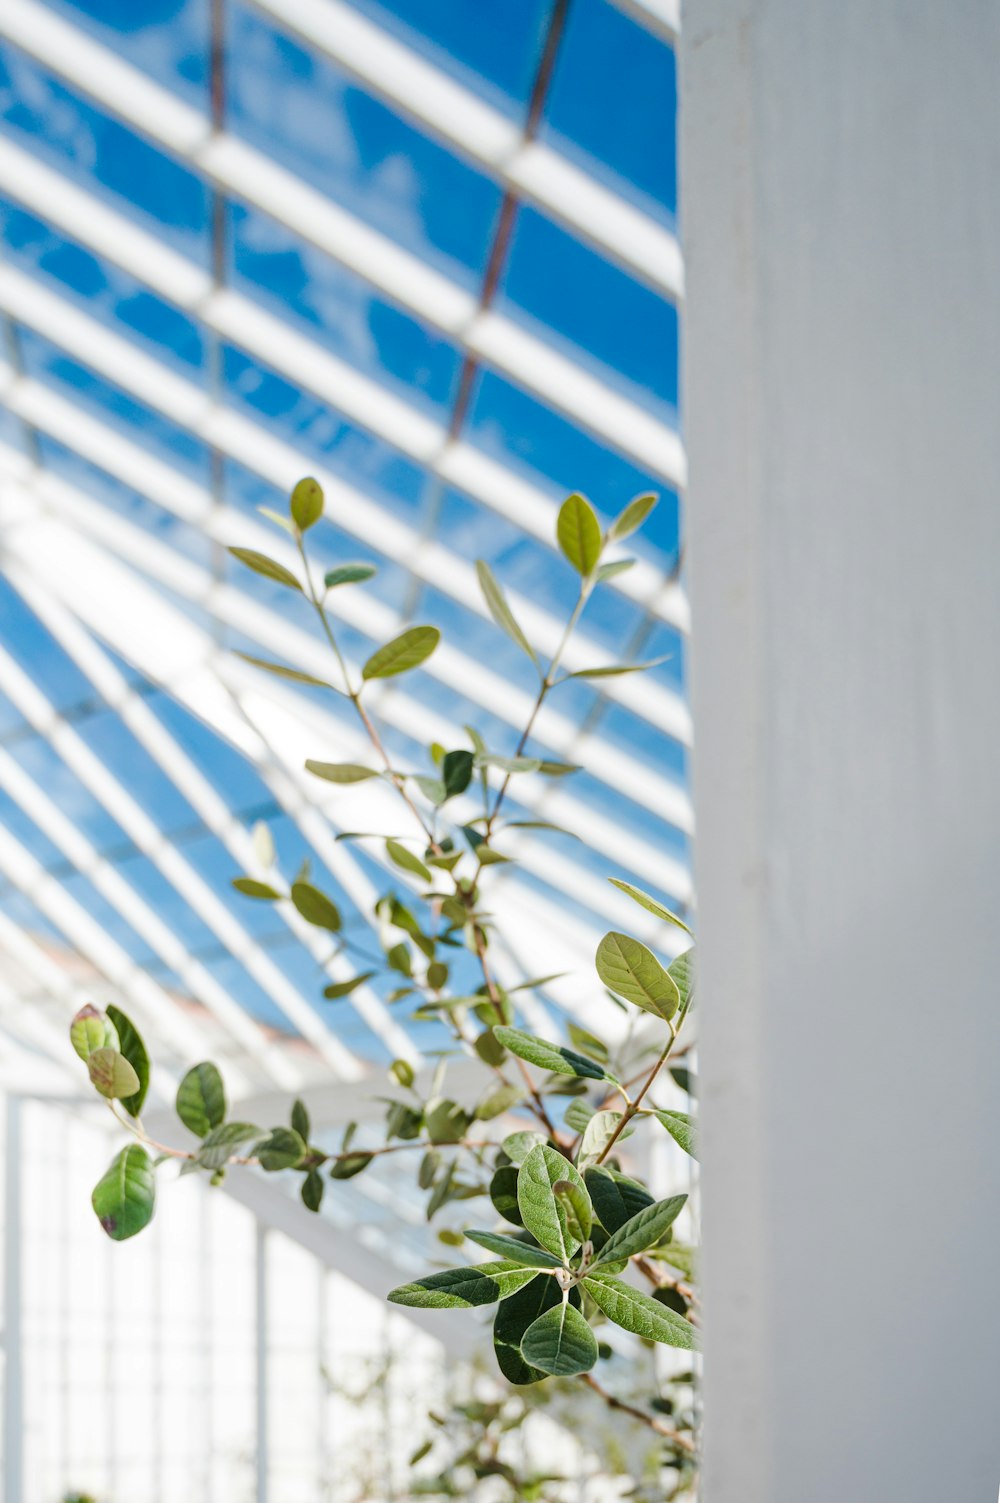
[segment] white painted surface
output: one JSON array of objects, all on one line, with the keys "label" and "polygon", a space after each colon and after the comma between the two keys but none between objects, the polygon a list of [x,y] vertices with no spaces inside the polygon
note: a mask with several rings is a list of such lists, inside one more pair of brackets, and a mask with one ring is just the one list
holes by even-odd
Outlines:
[{"label": "white painted surface", "polygon": [[708,1427],[704,1503],[972,1503],[995,1497],[1000,1476],[1000,1170],[1000,1010],[996,968],[1000,891],[1000,129],[1000,7],[987,0],[688,0],[682,44],[691,536],[704,1100]]}]

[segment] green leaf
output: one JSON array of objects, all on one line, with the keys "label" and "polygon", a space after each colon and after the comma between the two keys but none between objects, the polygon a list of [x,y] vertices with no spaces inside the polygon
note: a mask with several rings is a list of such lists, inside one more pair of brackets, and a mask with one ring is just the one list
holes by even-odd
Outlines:
[{"label": "green leaf", "polygon": [[300,1191],[301,1198],[307,1209],[313,1212],[319,1212],[321,1205],[325,1187],[325,1183],[317,1169],[313,1168],[306,1175],[303,1180]]},{"label": "green leaf", "polygon": [[412,1065],[406,1059],[398,1058],[392,1061],[389,1067],[389,1073],[396,1083],[405,1088],[412,1087],[415,1077]]},{"label": "green leaf", "polygon": [[538,1317],[527,1329],[521,1343],[521,1355],[529,1365],[553,1376],[570,1376],[588,1371],[595,1365],[598,1355],[598,1343],[593,1331],[582,1314],[565,1299],[560,1304]]},{"label": "green leaf", "polygon": [[553,1192],[564,1216],[570,1236],[581,1244],[589,1238],[593,1223],[593,1210],[589,1196],[583,1186],[564,1179],[556,1182],[553,1187]]},{"label": "green leaf", "polygon": [[283,516],[272,509],[265,506],[258,506],[257,509],[260,514],[279,527],[292,537],[296,537],[296,529],[289,517]]},{"label": "green leaf", "polygon": [[578,1156],[578,1163],[582,1166],[585,1161],[599,1157],[613,1137],[622,1119],[622,1113],[614,1110],[603,1110],[595,1113],[586,1124]]},{"label": "green leaf", "polygon": [[298,1132],[291,1128],[276,1127],[256,1149],[256,1156],[261,1167],[268,1173],[295,1167],[306,1154],[306,1144]]},{"label": "green leaf", "polygon": [[625,507],[609,528],[608,535],[609,541],[616,541],[625,538],[638,530],[656,505],[659,498],[656,493],[645,493],[637,496]]},{"label": "green leaf", "polygon": [[653,659],[641,662],[608,665],[573,671],[564,676],[568,679],[582,678],[590,679],[614,676],[644,671],[656,667],[669,660],[671,655],[667,654]]},{"label": "green leaf", "polygon": [[72,1046],[79,1057],[86,1062],[92,1053],[99,1049],[105,1048],[118,1049],[119,1041],[116,1029],[107,1015],[91,1004],[87,1004],[75,1014],[70,1026],[70,1038]]},{"label": "green leaf", "polygon": [[342,585],[364,582],[375,576],[377,570],[375,565],[362,562],[342,565],[331,570],[326,573],[324,579],[325,586],[329,589],[338,587]]},{"label": "green leaf", "polygon": [[464,1233],[467,1239],[509,1261],[538,1269],[552,1269],[562,1266],[562,1260],[543,1248],[532,1245],[517,1238],[506,1234],[469,1229]]},{"label": "green leaf", "polygon": [[247,877],[232,878],[232,886],[242,894],[256,900],[271,901],[280,900],[284,895],[279,891],[269,884]]},{"label": "green leaf", "polygon": [[694,989],[695,963],[695,949],[691,948],[680,955],[667,967],[668,971],[677,986],[681,1001],[681,1006],[685,1013],[690,1005]]},{"label": "green leaf", "polygon": [[446,1269],[392,1290],[387,1297],[389,1301],[402,1305],[429,1308],[465,1308],[494,1303],[516,1292],[538,1276],[535,1269],[503,1262],[470,1267]]},{"label": "green leaf", "polygon": [[538,771],[541,765],[541,759],[532,757],[506,757],[487,753],[478,755],[476,759],[476,765],[480,767],[492,767],[511,774],[529,773]]},{"label": "green leaf", "polygon": [[433,653],[440,639],[440,630],[431,626],[418,626],[409,629],[379,649],[367,660],[362,669],[362,677],[367,680],[392,676],[408,671],[420,665]]},{"label": "green leaf", "polygon": [[227,1105],[223,1080],[217,1067],[212,1062],[204,1062],[194,1066],[185,1074],[178,1088],[176,1100],[176,1111],[181,1121],[192,1133],[203,1139],[214,1129],[220,1126],[225,1120]]},{"label": "green leaf", "polygon": [[501,588],[485,561],[478,560],[476,566],[479,582],[488,610],[494,621],[527,655],[537,667],[537,655],[512,613]]},{"label": "green leaf", "polygon": [[290,512],[293,520],[300,531],[305,532],[319,520],[323,513],[324,503],[324,493],[319,483],[310,476],[299,481],[292,490],[290,500]]},{"label": "green leaf", "polygon": [[263,659],[241,651],[235,651],[235,655],[250,664],[274,675],[295,682],[330,690],[339,694],[343,693],[332,684],[307,673],[291,668],[279,663]]},{"label": "green leaf", "polygon": [[301,592],[302,586],[294,574],[282,565],[268,556],[255,550],[233,547],[227,549],[235,558],[253,571],[278,583]]},{"label": "green leaf", "polygon": [[697,1350],[698,1339],[696,1330],[687,1320],[658,1301],[649,1297],[620,1280],[607,1274],[586,1277],[583,1282],[586,1291],[606,1316],[621,1327],[643,1338],[686,1350]]},{"label": "green leaf", "polygon": [[450,798],[465,791],[471,781],[473,770],[474,756],[471,751],[460,749],[445,753],[442,760],[441,769],[446,796]]},{"label": "green leaf", "polygon": [[306,769],[314,775],[337,784],[352,784],[380,776],[378,772],[362,765],[350,763],[332,763],[308,759],[304,763]]},{"label": "green leaf", "polygon": [[556,760],[548,759],[541,761],[538,770],[542,775],[553,777],[567,776],[582,770],[582,766],[578,764],[572,764]]},{"label": "green leaf", "polygon": [[375,971],[367,971],[349,979],[331,983],[324,988],[323,996],[328,999],[334,999],[344,997],[375,975]]},{"label": "green leaf", "polygon": [[657,1202],[641,1210],[622,1225],[611,1235],[593,1263],[594,1268],[623,1259],[629,1258],[653,1246],[661,1240],[687,1201],[687,1195],[681,1194]]},{"label": "green leaf", "polygon": [[89,1078],[99,1094],[108,1099],[122,1099],[133,1095],[139,1091],[140,1085],[137,1073],[122,1053],[112,1047],[101,1047],[91,1052],[87,1061]]},{"label": "green leaf", "polygon": [[565,1122],[567,1127],[578,1133],[584,1132],[595,1112],[595,1108],[585,1099],[580,1098],[570,1102],[565,1113]]},{"label": "green leaf", "polygon": [[556,1150],[544,1144],[532,1149],[520,1167],[518,1185],[518,1202],[524,1226],[544,1249],[566,1261],[578,1247],[582,1239],[573,1235],[569,1227],[565,1211],[554,1193],[553,1187],[557,1182],[566,1181],[586,1193],[584,1183],[576,1169]]},{"label": "green leaf", "polygon": [[698,1146],[696,1122],[689,1114],[672,1110],[656,1110],[653,1114],[684,1151],[697,1161],[698,1158]]},{"label": "green leaf", "polygon": [[296,1098],[291,1109],[290,1124],[292,1128],[304,1142],[308,1143],[310,1135],[310,1120],[308,1110],[301,1099]]},{"label": "green leaf", "polygon": [[393,839],[387,839],[385,849],[390,859],[397,867],[420,877],[425,881],[429,882],[433,881],[432,874],[423,861],[399,842]]},{"label": "green leaf", "polygon": [[623,934],[612,932],[603,937],[596,953],[596,967],[601,980],[613,992],[645,1010],[665,1020],[671,1019],[679,1007],[680,997],[676,983],[648,948],[639,941]]},{"label": "green leaf", "polygon": [[604,1166],[589,1166],[584,1171],[584,1178],[598,1217],[602,1225],[609,1234],[613,1234],[637,1213],[654,1203],[653,1198],[644,1187],[637,1182]]},{"label": "green leaf", "polygon": [[[540,1369],[530,1366],[522,1356],[520,1348],[521,1340],[529,1327],[541,1314],[562,1303],[562,1295],[555,1278],[538,1276],[522,1289],[499,1305],[494,1320],[494,1350],[501,1373],[512,1384],[523,1385],[538,1382],[546,1376]],[[578,1304],[580,1296],[574,1288],[569,1297]]]},{"label": "green leaf", "polygon": [[691,935],[692,931],[688,927],[680,918],[648,894],[629,883],[613,878],[609,878],[610,883],[623,891],[642,907],[662,920],[675,925]]},{"label": "green leaf", "polygon": [[521,1086],[513,1084],[498,1087],[479,1102],[474,1111],[475,1119],[483,1121],[490,1121],[509,1110],[524,1098],[525,1093]]},{"label": "green leaf", "polygon": [[340,912],[334,903],[321,891],[305,881],[295,881],[291,888],[290,898],[299,913],[309,924],[334,932],[340,931],[342,922]]},{"label": "green leaf", "polygon": [[611,1081],[615,1078],[595,1062],[567,1048],[537,1038],[517,1028],[497,1025],[493,1030],[496,1037],[507,1050],[528,1062],[555,1073],[594,1079]]},{"label": "green leaf", "polygon": [[601,530],[596,514],[588,501],[581,494],[573,493],[566,500],[560,509],[557,521],[557,539],[563,554],[582,576],[587,577],[592,573],[599,559],[602,546]]},{"label": "green leaf", "polygon": [[517,1192],[518,1170],[513,1164],[503,1165],[494,1172],[489,1185],[489,1195],[492,1203],[498,1214],[505,1220],[515,1225],[521,1225],[521,1219],[517,1201]]},{"label": "green leaf", "polygon": [[373,1154],[359,1151],[337,1159],[332,1164],[329,1171],[331,1179],[338,1180],[346,1180],[354,1177],[365,1169],[372,1160]]},{"label": "green leaf", "polygon": [[425,1113],[425,1119],[428,1135],[432,1142],[439,1143],[456,1142],[461,1140],[468,1128],[470,1120],[468,1113],[454,1101],[442,1098],[434,1098],[427,1102]]},{"label": "green leaf", "polygon": [[596,580],[602,583],[616,577],[635,566],[636,558],[625,558],[600,565],[596,572]]},{"label": "green leaf", "polygon": [[215,1170],[224,1167],[236,1149],[243,1147],[253,1141],[258,1141],[267,1135],[259,1128],[246,1122],[230,1122],[215,1127],[206,1135],[196,1155],[197,1161],[204,1169]]},{"label": "green leaf", "polygon": [[134,1118],[139,1116],[146,1098],[150,1076],[150,1060],[141,1036],[129,1018],[116,1006],[110,1004],[107,1010],[108,1016],[118,1035],[120,1051],[134,1070],[139,1083],[138,1088],[133,1094],[121,1098],[125,1110]]},{"label": "green leaf", "polygon": [[514,1165],[520,1165],[534,1147],[546,1141],[543,1134],[529,1130],[522,1130],[506,1136],[501,1144],[504,1152]]},{"label": "green leaf", "polygon": [[578,1051],[592,1058],[602,1065],[607,1063],[609,1056],[608,1046],[599,1038],[569,1020],[567,1027],[571,1042],[575,1045]]},{"label": "green leaf", "polygon": [[155,1203],[155,1170],[147,1152],[141,1144],[131,1144],[118,1154],[94,1189],[91,1199],[93,1208],[105,1233],[115,1241],[123,1241],[141,1231],[152,1219]]}]

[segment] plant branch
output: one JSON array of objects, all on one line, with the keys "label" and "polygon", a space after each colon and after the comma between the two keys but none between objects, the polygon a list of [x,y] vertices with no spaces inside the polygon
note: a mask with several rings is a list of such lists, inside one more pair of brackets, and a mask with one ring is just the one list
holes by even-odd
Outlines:
[{"label": "plant branch", "polygon": [[597,1165],[603,1163],[622,1133],[637,1113],[644,1097],[670,1055],[678,1036],[678,1028],[668,1021],[670,1036],[666,1046],[659,1056],[637,1094],[627,1107],[609,1140],[596,1160]]},{"label": "plant branch", "polygon": [[693,1440],[655,1416],[613,1395],[598,1382],[590,1373],[582,1374],[582,1381],[612,1409],[626,1414],[672,1442],[676,1447],[693,1455],[697,1452]]}]

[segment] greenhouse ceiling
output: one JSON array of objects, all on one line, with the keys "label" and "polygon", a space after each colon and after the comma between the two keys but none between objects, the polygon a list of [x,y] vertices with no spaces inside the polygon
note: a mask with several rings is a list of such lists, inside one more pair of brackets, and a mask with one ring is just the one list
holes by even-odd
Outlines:
[{"label": "greenhouse ceiling", "polygon": [[[569,490],[584,490],[604,517],[649,488],[662,495],[633,567],[592,603],[569,663],[574,667],[664,656],[652,673],[569,683],[537,721],[535,746],[586,768],[570,779],[518,778],[518,816],[573,826],[583,840],[526,828],[510,847],[531,860],[496,877],[496,905],[516,917],[517,946],[496,958],[503,982],[561,971],[534,1003],[535,1022],[556,1031],[564,1008],[583,1020],[602,996],[589,977],[598,934],[618,922],[664,939],[605,878],[632,880],[684,907],[691,901],[685,641],[688,620],[679,531],[685,464],[677,417],[678,310],[684,279],[676,232],[673,9],[667,0],[519,0],[504,28],[478,26],[475,7],[424,0],[145,0],[140,22],[129,0],[5,0],[0,10],[0,316],[0,476],[5,576],[0,588],[0,1013],[7,1069],[61,1066],[67,1010],[93,992],[125,999],[171,1072],[212,1052],[238,1095],[363,1076],[370,1065],[435,1049],[435,1024],[405,1024],[380,979],[330,1003],[321,987],[358,969],[383,873],[380,844],[336,839],[344,830],[392,828],[381,788],[329,789],[303,771],[305,757],[358,754],[358,730],[335,700],[315,689],[267,679],[233,652],[266,653],[321,677],[326,654],[312,623],[278,586],[238,568],[225,545],[282,550],[260,507],[280,508],[300,475],[318,476],[328,499],[315,542],[323,566],[364,557],[379,566],[373,582],[332,602],[351,662],[359,662],[418,614],[443,626],[445,646],[400,688],[388,681],[371,699],[397,766],[425,767],[431,739],[461,744],[470,719],[510,751],[531,706],[527,662],[488,617],[474,562],[489,562],[538,651],[552,650],[572,602],[573,580],[554,549],[555,512]],[[285,868],[305,860],[346,914],[341,955],[287,905],[254,904],[232,890],[231,878],[259,867],[251,829],[267,821]]]}]

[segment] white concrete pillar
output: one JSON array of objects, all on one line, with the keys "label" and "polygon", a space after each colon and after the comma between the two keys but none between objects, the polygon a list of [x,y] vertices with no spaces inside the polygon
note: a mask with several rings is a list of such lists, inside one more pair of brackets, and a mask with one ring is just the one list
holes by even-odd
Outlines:
[{"label": "white concrete pillar", "polygon": [[685,324],[700,913],[706,1296],[707,1503],[994,1503],[1000,1488],[1000,3],[974,0],[687,0],[682,43],[683,209],[689,295]]}]

